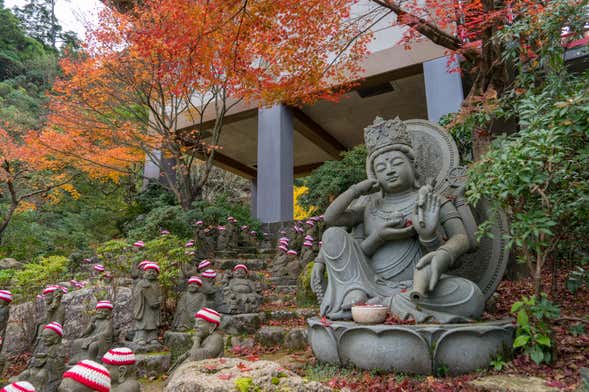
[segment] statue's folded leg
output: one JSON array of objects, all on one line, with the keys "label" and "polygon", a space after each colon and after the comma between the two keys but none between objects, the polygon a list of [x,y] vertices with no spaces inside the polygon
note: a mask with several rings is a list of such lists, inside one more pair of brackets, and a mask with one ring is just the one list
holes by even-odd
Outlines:
[{"label": "statue's folded leg", "polygon": [[410,290],[395,295],[389,298],[391,312],[402,319],[414,319],[417,323],[429,322],[450,323],[467,322],[480,318],[485,306],[483,293],[475,283],[465,278],[447,275],[443,275],[436,286],[435,290],[419,300],[411,299]]},{"label": "statue's folded leg", "polygon": [[378,291],[375,287],[375,275],[368,263],[368,259],[360,247],[360,243],[341,227],[331,227],[324,232],[322,239],[323,243],[318,260],[322,260],[326,265],[328,280],[321,306],[320,314],[333,320],[338,319],[351,319],[350,309],[353,304],[364,302],[375,295]]}]

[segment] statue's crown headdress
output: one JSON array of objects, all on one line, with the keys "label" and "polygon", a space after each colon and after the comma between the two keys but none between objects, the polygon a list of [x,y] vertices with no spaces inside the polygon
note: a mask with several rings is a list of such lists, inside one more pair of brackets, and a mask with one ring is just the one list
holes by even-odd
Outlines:
[{"label": "statue's crown headdress", "polygon": [[412,148],[411,140],[405,124],[399,117],[389,120],[385,120],[382,118],[377,116],[372,124],[364,129],[364,133],[365,143],[369,154],[384,147],[395,145],[403,145]]}]

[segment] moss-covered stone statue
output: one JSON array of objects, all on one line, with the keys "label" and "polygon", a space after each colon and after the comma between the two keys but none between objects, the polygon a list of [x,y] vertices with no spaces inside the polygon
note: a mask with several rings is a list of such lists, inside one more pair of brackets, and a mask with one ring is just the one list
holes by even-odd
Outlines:
[{"label": "moss-covered stone statue", "polygon": [[394,314],[402,319],[411,318],[418,322],[433,321],[444,323],[469,320],[480,317],[484,306],[484,298],[480,288],[469,279],[444,274],[451,268],[456,268],[461,256],[469,250],[469,238],[462,218],[452,200],[437,194],[427,178],[419,178],[416,163],[416,155],[405,123],[399,119],[385,121],[378,117],[373,124],[365,129],[365,141],[368,152],[366,167],[368,179],[352,186],[334,200],[325,213],[324,220],[328,228],[322,236],[322,247],[312,273],[312,286],[321,291],[325,269],[328,277],[320,309],[321,315],[333,320],[351,320],[351,306],[364,302],[386,304]]},{"label": "moss-covered stone statue", "polygon": [[281,252],[273,262],[270,271],[272,277],[272,281],[276,283],[280,282],[285,285],[292,285],[296,284],[296,280],[302,269],[302,264],[296,251],[291,249],[284,252],[284,246],[279,246]]},{"label": "moss-covered stone statue", "polygon": [[140,392],[141,388],[135,377],[135,368],[136,360],[134,352],[130,349],[125,347],[110,349],[102,358],[102,362],[109,372],[111,379],[111,392]]},{"label": "moss-covered stone statue", "polygon": [[65,351],[62,343],[63,331],[62,325],[56,322],[52,322],[44,326],[40,334],[40,341],[39,350],[34,353],[27,368],[17,376],[12,378],[10,382],[19,381],[28,381],[35,386],[36,390],[40,392],[55,392],[65,368]]},{"label": "moss-covered stone statue", "polygon": [[224,343],[223,338],[216,330],[219,326],[221,322],[221,314],[214,310],[206,307],[201,309],[194,315],[195,319],[195,332],[193,336],[193,346],[189,351],[179,357],[170,369],[169,374],[179,365],[186,361],[197,361],[212,358],[222,357],[224,352]]},{"label": "moss-covered stone statue", "polygon": [[246,265],[242,264],[236,264],[232,271],[232,275],[228,276],[228,280],[223,289],[223,303],[220,309],[222,313],[233,314],[254,313],[258,311],[262,301],[262,297],[260,293],[261,289],[256,282],[248,278],[248,269]]},{"label": "moss-covered stone statue", "polygon": [[99,392],[107,392],[111,391],[111,377],[107,369],[97,362],[89,360],[82,360],[63,374],[63,379],[59,385],[58,392],[90,392],[94,391]]},{"label": "moss-covered stone statue", "polygon": [[177,303],[176,310],[172,326],[173,331],[184,332],[190,330],[194,327],[194,314],[204,306],[206,301],[206,295],[200,292],[202,281],[198,276],[191,276],[187,282],[187,289],[181,296]]},{"label": "moss-covered stone statue", "polygon": [[73,354],[69,364],[73,365],[83,359],[89,359],[95,361],[99,360],[107,351],[112,345],[114,335],[114,331],[112,318],[113,306],[110,301],[104,300],[97,303],[95,307],[96,313],[83,333],[81,338],[77,339],[73,342],[71,350]]},{"label": "moss-covered stone statue", "polygon": [[41,349],[42,341],[40,337],[44,326],[53,322],[63,325],[65,318],[65,306],[62,301],[63,295],[67,289],[61,286],[55,285],[50,285],[45,288],[42,293],[42,296],[45,307],[45,312],[43,317],[37,325],[33,341],[33,351],[35,352],[40,349]]},{"label": "moss-covered stone statue", "polygon": [[133,342],[140,346],[147,344],[158,344],[158,335],[160,324],[160,314],[162,298],[162,291],[158,279],[160,268],[156,263],[148,263],[142,266],[144,273],[143,278],[135,286],[133,292],[134,305],[133,314],[135,321],[134,327],[135,333]]}]

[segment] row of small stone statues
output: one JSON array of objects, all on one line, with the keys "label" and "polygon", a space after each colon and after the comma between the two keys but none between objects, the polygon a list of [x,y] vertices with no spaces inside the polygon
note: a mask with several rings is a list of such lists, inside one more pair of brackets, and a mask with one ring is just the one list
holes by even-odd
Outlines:
[{"label": "row of small stone statues", "polygon": [[[43,327],[39,337],[39,344],[27,368],[20,374],[10,380],[10,384],[1,389],[0,392],[87,392],[91,391],[106,392],[139,392],[141,388],[135,377],[136,358],[131,348],[123,347],[107,350],[101,358],[102,364],[96,363],[96,359],[82,359],[67,370],[65,366],[65,351],[62,343],[63,329],[61,323],[51,322]],[[199,360],[223,356],[223,338],[215,329],[220,325],[221,315],[213,309],[202,308],[194,316],[195,331],[191,350],[179,358],[175,365],[179,364],[186,360]],[[106,342],[106,336],[113,336],[105,333],[103,341],[83,339],[75,342],[74,346],[82,350],[75,356],[96,354]],[[97,315],[100,314],[99,320],[111,319],[113,305],[108,301],[99,301],[96,307]]]},{"label": "row of small stone statues", "polygon": [[[254,230],[250,230],[248,225],[238,225],[238,221],[230,215],[224,225],[207,225],[201,220],[195,222],[195,238],[192,244],[197,248],[196,253],[198,257],[208,257],[213,255],[226,253],[230,254],[240,250],[255,253],[259,250],[269,250],[272,248],[269,233],[260,233]],[[308,219],[304,222],[296,222],[291,229],[281,231],[281,236],[291,239],[291,249],[296,250],[300,252],[304,251],[304,242],[308,242],[305,238],[320,238],[320,234],[323,228],[323,216],[316,216]]]},{"label": "row of small stone statues", "polygon": [[[61,341],[64,335],[62,323],[51,321],[39,328],[32,357],[26,369],[20,374],[10,380],[13,384],[6,386],[3,391],[25,391],[30,390],[43,392],[110,391],[132,392],[141,390],[135,379],[135,356],[133,351],[126,347],[112,349],[114,331],[112,321],[113,304],[109,301],[99,301],[96,305],[96,312],[82,338],[75,340],[72,345],[72,356],[68,364],[73,367],[66,371],[65,360],[65,349]],[[192,323],[195,329],[192,349],[176,361],[176,365],[186,360],[196,360],[221,356],[223,352],[223,338],[218,334],[213,333],[221,321],[221,314],[212,309],[204,307],[192,315]],[[49,286],[44,291],[44,297],[49,305],[56,299],[60,301],[63,292],[60,286]],[[5,308],[12,300],[11,293],[2,289],[0,297]],[[63,314],[48,306],[47,318],[59,317]],[[141,349],[149,343],[136,340],[129,344]],[[135,330],[135,336],[145,337],[149,331]],[[143,321],[136,317],[135,329]],[[102,357],[103,366],[96,362]],[[147,267],[146,271],[154,269]],[[155,343],[159,345],[156,338]]]}]

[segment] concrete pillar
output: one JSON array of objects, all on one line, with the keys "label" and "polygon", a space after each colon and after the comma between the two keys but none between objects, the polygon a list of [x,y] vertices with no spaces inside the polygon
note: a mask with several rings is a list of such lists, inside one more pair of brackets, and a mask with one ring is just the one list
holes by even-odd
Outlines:
[{"label": "concrete pillar", "polygon": [[252,181],[251,179],[250,204],[250,212],[252,217],[257,217],[257,179],[253,179]]},{"label": "concrete pillar", "polygon": [[159,165],[161,161],[161,151],[157,150],[152,151],[153,157],[147,154],[145,158],[144,170],[143,174],[144,178],[142,189],[144,190],[147,186],[150,180],[155,180],[160,181],[160,167]]},{"label": "concrete pillar", "polygon": [[[448,72],[447,57],[437,58],[423,63],[428,119],[433,122],[439,122],[440,118],[446,114],[456,112],[459,110],[464,98],[463,93],[461,77],[458,72]],[[458,66],[457,64],[450,66],[452,67]]]},{"label": "concrete pillar", "polygon": [[286,106],[278,104],[269,108],[259,109],[258,115],[257,188],[256,186],[257,200],[256,217],[264,223],[291,221],[293,217],[293,124],[290,112]]}]

